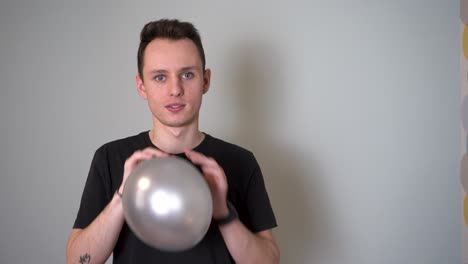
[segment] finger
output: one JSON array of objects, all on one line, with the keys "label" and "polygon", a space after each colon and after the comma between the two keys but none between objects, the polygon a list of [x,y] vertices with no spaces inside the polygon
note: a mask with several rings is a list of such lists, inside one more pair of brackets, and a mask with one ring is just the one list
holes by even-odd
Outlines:
[{"label": "finger", "polygon": [[216,161],[212,158],[210,158],[198,152],[190,150],[185,150],[185,153],[186,155],[194,164],[202,166],[214,166],[218,165]]},{"label": "finger", "polygon": [[202,168],[203,173],[205,178],[208,179],[212,179],[216,180],[223,176],[222,170],[218,167],[206,167]]},{"label": "finger", "polygon": [[169,154],[162,151],[153,147],[148,147],[144,149],[143,152],[149,154],[153,157],[162,158],[162,157],[166,157],[170,156]]},{"label": "finger", "polygon": [[150,153],[139,150],[139,151],[134,152],[126,161],[125,163],[129,165],[138,163],[138,162],[142,160],[151,158],[152,156]]},{"label": "finger", "polygon": [[143,160],[144,160],[156,157],[166,157],[170,155],[155,148],[149,147],[142,150],[135,151],[127,160],[128,164],[135,164]]}]

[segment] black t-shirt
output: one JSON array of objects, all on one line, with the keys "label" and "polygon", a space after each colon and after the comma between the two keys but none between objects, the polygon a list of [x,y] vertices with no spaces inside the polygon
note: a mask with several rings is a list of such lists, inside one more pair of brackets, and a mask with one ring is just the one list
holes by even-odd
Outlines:
[{"label": "black t-shirt", "polygon": [[[240,221],[250,230],[254,233],[277,227],[276,220],[268,196],[260,168],[252,153],[240,147],[205,134],[205,139],[194,150],[215,159],[225,172],[228,184],[228,199],[235,207],[238,212]],[[112,199],[114,193],[121,185],[125,160],[136,151],[150,146],[155,147],[150,140],[148,130],[137,135],[107,143],[98,149],[94,156],[83,193],[79,210],[73,228],[85,228],[93,221]],[[114,263],[139,263],[201,263],[205,264],[214,263],[234,263],[216,224],[212,221],[205,237],[193,248],[185,251],[174,253],[161,251],[146,245],[138,239],[128,226],[124,224],[113,252]],[[180,157],[186,158],[184,154],[179,154]]]}]

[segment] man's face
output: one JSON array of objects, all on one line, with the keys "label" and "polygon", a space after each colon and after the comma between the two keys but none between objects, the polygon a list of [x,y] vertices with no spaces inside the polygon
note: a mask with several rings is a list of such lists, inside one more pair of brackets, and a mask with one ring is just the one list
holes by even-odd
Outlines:
[{"label": "man's face", "polygon": [[203,71],[202,62],[195,44],[189,39],[178,40],[160,39],[155,39],[148,44],[144,53],[143,74],[143,81],[137,74],[137,86],[140,96],[147,100],[153,116],[154,121],[169,127],[182,127],[194,124],[198,124],[198,116],[203,94],[208,90],[210,79],[210,70]]}]

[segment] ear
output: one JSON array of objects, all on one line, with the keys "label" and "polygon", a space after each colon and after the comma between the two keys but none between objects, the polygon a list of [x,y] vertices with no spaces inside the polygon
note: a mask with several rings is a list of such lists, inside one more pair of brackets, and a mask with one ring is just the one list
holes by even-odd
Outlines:
[{"label": "ear", "polygon": [[136,83],[137,89],[139,96],[146,100],[147,99],[147,95],[145,87],[142,79],[141,79],[139,74],[137,74],[136,77]]},{"label": "ear", "polygon": [[208,92],[210,86],[211,74],[211,69],[206,69],[204,73],[203,82],[204,80],[203,87],[203,93],[204,95],[207,91]]}]

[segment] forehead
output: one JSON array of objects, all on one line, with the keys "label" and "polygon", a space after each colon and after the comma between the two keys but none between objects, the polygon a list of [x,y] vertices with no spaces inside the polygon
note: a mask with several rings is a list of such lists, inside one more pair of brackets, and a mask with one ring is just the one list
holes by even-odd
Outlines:
[{"label": "forehead", "polygon": [[196,45],[189,39],[174,40],[166,39],[155,39],[149,43],[144,52],[144,71],[164,69],[165,70],[175,70],[190,66],[202,67],[202,63]]}]

